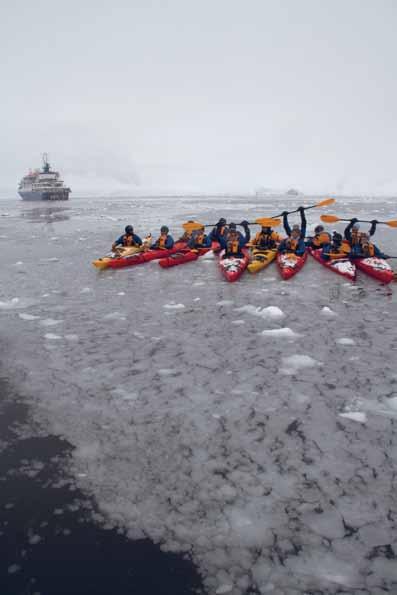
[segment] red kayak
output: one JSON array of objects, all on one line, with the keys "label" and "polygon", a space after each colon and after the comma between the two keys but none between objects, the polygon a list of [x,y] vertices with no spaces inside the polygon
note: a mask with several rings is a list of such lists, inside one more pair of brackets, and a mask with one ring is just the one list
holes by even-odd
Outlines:
[{"label": "red kayak", "polygon": [[159,259],[159,265],[163,268],[168,268],[180,265],[197,260],[201,256],[207,253],[211,250],[216,250],[220,245],[216,242],[212,242],[211,247],[192,249],[185,248],[165,258]]},{"label": "red kayak", "polygon": [[308,253],[307,250],[301,257],[293,253],[277,253],[277,264],[281,275],[284,280],[288,280],[300,271],[304,265],[307,259]]},{"label": "red kayak", "polygon": [[219,254],[219,266],[223,275],[228,282],[233,282],[239,279],[249,264],[250,258],[248,249],[242,248],[243,258],[230,257],[228,258],[222,258],[225,252],[223,249]]},{"label": "red kayak", "polygon": [[375,279],[383,283],[387,284],[393,281],[394,274],[392,269],[385,259],[380,258],[376,257],[369,257],[367,258],[356,258],[353,260],[358,269]]},{"label": "red kayak", "polygon": [[317,249],[309,248],[309,251],[315,260],[330,270],[352,281],[354,281],[356,277],[356,267],[354,263],[347,258],[336,258],[328,260],[325,260],[321,257],[322,249]]},{"label": "red kayak", "polygon": [[108,264],[108,268],[116,269],[121,268],[142,264],[156,259],[160,259],[168,256],[177,252],[186,247],[186,242],[176,242],[172,249],[152,249],[148,251],[138,253],[128,257],[124,257],[116,258],[112,259]]}]

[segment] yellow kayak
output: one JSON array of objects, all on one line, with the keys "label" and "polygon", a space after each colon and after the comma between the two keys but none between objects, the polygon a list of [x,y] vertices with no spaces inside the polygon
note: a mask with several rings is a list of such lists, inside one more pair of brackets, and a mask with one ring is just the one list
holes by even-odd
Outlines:
[{"label": "yellow kayak", "polygon": [[104,269],[108,267],[108,263],[115,258],[130,256],[137,253],[142,251],[142,246],[132,246],[130,247],[124,247],[120,248],[118,252],[114,252],[112,255],[106,256],[93,261],[92,264],[98,269]]},{"label": "yellow kayak", "polygon": [[248,267],[248,271],[251,273],[256,273],[268,266],[276,257],[277,253],[276,249],[265,250],[257,249],[252,249],[252,259]]}]

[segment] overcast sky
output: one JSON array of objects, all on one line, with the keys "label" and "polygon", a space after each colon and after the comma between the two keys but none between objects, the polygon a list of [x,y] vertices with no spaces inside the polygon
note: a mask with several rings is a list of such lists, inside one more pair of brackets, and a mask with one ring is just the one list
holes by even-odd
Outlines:
[{"label": "overcast sky", "polygon": [[2,4],[0,29],[1,56],[0,189],[14,190],[26,169],[40,165],[42,152],[49,152],[53,166],[60,170],[76,195],[100,189],[104,192],[139,191],[253,192],[259,186],[284,189],[292,186],[307,192],[370,193],[397,194],[397,0],[140,0],[15,0]]}]

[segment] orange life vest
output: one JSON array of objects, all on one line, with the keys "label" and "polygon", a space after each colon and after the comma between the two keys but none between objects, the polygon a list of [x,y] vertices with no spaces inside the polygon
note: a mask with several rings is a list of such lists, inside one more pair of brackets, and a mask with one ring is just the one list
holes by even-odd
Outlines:
[{"label": "orange life vest", "polygon": [[166,234],[165,236],[161,235],[158,240],[157,242],[159,250],[160,249],[164,249],[165,247],[165,243],[167,239],[167,238]]},{"label": "orange life vest", "polygon": [[136,244],[132,235],[130,235],[124,234],[122,242],[123,242],[123,246],[128,247],[137,245]]},{"label": "orange life vest", "polygon": [[329,233],[327,232],[322,231],[314,236],[312,240],[312,244],[316,247],[320,248],[321,247],[325,244],[327,244],[331,242],[331,237]]},{"label": "orange life vest", "polygon": [[288,238],[286,241],[286,245],[287,251],[294,252],[295,252],[298,246],[299,242],[300,241],[292,238]]},{"label": "orange life vest", "polygon": [[240,252],[239,245],[239,241],[237,238],[236,240],[230,239],[227,243],[227,253],[232,254],[237,254]]},{"label": "orange life vest", "polygon": [[253,241],[253,245],[262,245],[270,247],[274,247],[276,243],[276,242],[280,240],[279,234],[273,230],[270,234],[259,231],[256,235]]}]

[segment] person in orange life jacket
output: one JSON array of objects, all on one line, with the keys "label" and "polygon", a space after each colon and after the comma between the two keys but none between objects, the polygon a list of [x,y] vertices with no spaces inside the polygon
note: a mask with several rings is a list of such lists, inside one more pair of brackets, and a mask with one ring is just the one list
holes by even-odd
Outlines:
[{"label": "person in orange life jacket", "polygon": [[205,234],[205,230],[203,226],[202,228],[193,232],[191,237],[188,243],[188,247],[192,249],[207,248],[211,248],[211,240],[207,234]]},{"label": "person in orange life jacket", "polygon": [[299,256],[303,255],[306,250],[305,240],[306,228],[307,223],[303,207],[299,207],[299,210],[301,218],[301,226],[294,224],[291,230],[288,221],[288,213],[283,211],[283,225],[288,237],[281,242],[277,250],[282,253],[288,252],[292,252]]},{"label": "person in orange life jacket", "polygon": [[282,240],[281,236],[270,227],[266,226],[261,228],[261,230],[255,236],[251,243],[252,248],[259,250],[266,250],[275,249],[278,243]]},{"label": "person in orange life jacket", "polygon": [[134,233],[134,228],[130,225],[125,226],[125,233],[116,240],[112,245],[112,251],[116,251],[119,245],[121,247],[142,246],[142,242],[141,238]]},{"label": "person in orange life jacket", "polygon": [[333,230],[333,234],[330,243],[324,245],[321,254],[321,259],[328,260],[332,258],[342,257],[341,256],[345,257],[347,256],[342,248],[343,236],[339,233]]},{"label": "person in orange life jacket", "polygon": [[[344,236],[349,243],[352,249],[354,245],[359,243],[361,234],[360,229],[360,225],[357,218],[353,218],[347,226],[344,231]],[[373,236],[375,232],[378,221],[373,219],[371,222],[371,227],[368,233],[370,237]]]},{"label": "person in orange life jacket", "polygon": [[211,242],[218,242],[223,250],[226,245],[226,237],[228,230],[226,219],[220,218],[215,227],[211,231],[209,235]]},{"label": "person in orange life jacket", "polygon": [[169,228],[166,226],[162,226],[160,230],[160,235],[158,239],[151,245],[151,249],[172,249],[174,245],[174,240],[170,234],[169,236]]},{"label": "person in orange life jacket", "polygon": [[385,259],[389,258],[389,256],[383,253],[370,241],[370,237],[369,233],[362,233],[360,236],[360,241],[353,246],[349,255],[350,258],[364,258],[375,257]]},{"label": "person in orange life jacket", "polygon": [[320,225],[317,225],[314,230],[315,235],[309,238],[306,242],[306,246],[314,249],[325,248],[331,244],[331,235],[325,231],[324,226]]},{"label": "person in orange life jacket", "polygon": [[[192,235],[193,232],[191,231],[185,230],[181,237],[179,238],[178,238],[177,242],[187,242],[191,239]],[[193,220],[189,220],[188,223],[194,223],[194,221]]]},{"label": "person in orange life jacket", "polygon": [[225,246],[224,248],[225,252],[223,258],[232,258],[230,257],[242,258],[243,256],[242,248],[249,242],[250,238],[250,234],[249,225],[247,221],[242,221],[240,225],[244,228],[245,235],[238,231],[235,223],[230,223],[228,227],[228,231],[225,239],[223,239],[221,243],[220,241],[221,247]]}]

